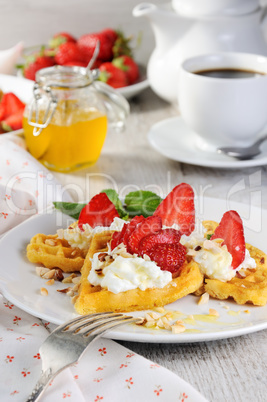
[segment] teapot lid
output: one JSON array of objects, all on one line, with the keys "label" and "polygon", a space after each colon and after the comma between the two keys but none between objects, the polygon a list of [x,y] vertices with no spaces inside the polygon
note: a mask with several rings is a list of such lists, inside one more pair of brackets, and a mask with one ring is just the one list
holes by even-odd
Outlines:
[{"label": "teapot lid", "polygon": [[180,15],[186,17],[196,18],[200,17],[221,16],[239,16],[250,13],[256,10],[260,7],[260,0],[172,0],[172,6],[175,11]]}]

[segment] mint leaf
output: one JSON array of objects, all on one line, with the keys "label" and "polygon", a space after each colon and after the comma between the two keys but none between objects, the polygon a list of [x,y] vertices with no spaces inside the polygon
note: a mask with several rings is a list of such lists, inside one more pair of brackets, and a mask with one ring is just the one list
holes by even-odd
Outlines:
[{"label": "mint leaf", "polygon": [[152,216],[156,209],[163,199],[153,192],[140,190],[138,191],[131,192],[125,196],[125,208],[127,212],[128,212],[130,216],[138,215],[142,215],[145,217]]},{"label": "mint leaf", "polygon": [[111,202],[113,203],[120,216],[120,218],[124,219],[128,219],[128,215],[124,208],[123,207],[122,203],[116,191],[112,189],[105,189],[100,192],[105,193],[107,193],[106,194]]},{"label": "mint leaf", "polygon": [[207,234],[206,236],[207,240],[210,240],[213,234]]},{"label": "mint leaf", "polygon": [[67,202],[53,202],[54,205],[56,209],[60,210],[61,212],[70,216],[77,220],[78,220],[80,213],[84,206],[88,204],[73,203]]}]

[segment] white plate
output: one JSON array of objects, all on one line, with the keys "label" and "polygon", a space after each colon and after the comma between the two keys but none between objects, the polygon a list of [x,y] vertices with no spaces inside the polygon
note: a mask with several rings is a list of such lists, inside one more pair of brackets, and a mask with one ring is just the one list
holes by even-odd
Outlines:
[{"label": "white plate", "polygon": [[[0,88],[4,93],[8,92],[12,92],[20,98],[24,103],[28,103],[30,100],[32,96],[33,85],[34,83],[33,81],[20,77],[9,75],[0,74]],[[22,130],[17,130],[10,132],[2,134],[0,134],[1,136],[4,135],[6,136],[12,134],[20,134],[24,131],[21,129]]]},{"label": "white plate", "polygon": [[255,166],[259,166],[267,164],[267,141],[261,146],[262,153],[253,159],[249,160],[240,161],[222,154],[212,151],[202,150],[196,145],[199,140],[198,135],[188,128],[181,117],[175,117],[167,119],[155,124],[150,130],[148,134],[148,139],[153,148],[163,155],[170,159],[177,161],[206,167],[229,168],[241,168]]},{"label": "white plate", "polygon": [[[56,211],[31,218],[18,226],[5,235],[0,242],[1,263],[0,268],[0,290],[7,299],[15,305],[33,315],[56,324],[60,324],[76,316],[70,297],[55,290],[65,288],[69,285],[57,282],[52,286],[46,286],[50,294],[46,297],[40,295],[40,288],[45,286],[45,280],[37,276],[35,272],[35,264],[29,263],[26,257],[26,246],[32,236],[38,233],[53,234],[58,228],[66,227],[70,224],[71,218]],[[233,337],[261,330],[267,328],[267,306],[257,307],[249,305],[241,306],[229,301],[221,303],[217,300],[210,300],[208,304],[198,306],[196,297],[190,295],[167,306],[168,309],[182,312],[184,314],[208,314],[209,308],[214,308],[219,312],[220,316],[216,322],[210,323],[199,321],[197,325],[187,325],[188,329],[196,330],[199,332],[186,332],[179,334],[173,334],[166,330],[153,330],[129,324],[109,332],[106,337],[114,339],[142,342],[181,343],[205,341]],[[196,201],[196,208],[198,220],[209,219],[219,221],[223,213],[228,209],[236,209],[244,219],[248,216],[253,216],[253,222],[248,221],[247,226],[253,225],[254,231],[245,226],[246,240],[266,252],[267,226],[262,222],[267,222],[267,211],[256,207],[251,207],[236,203],[230,203],[225,200],[205,198]],[[143,312],[134,312],[135,316],[143,315]],[[228,306],[229,310],[225,309],[222,304]],[[245,313],[247,309],[251,313]]]}]

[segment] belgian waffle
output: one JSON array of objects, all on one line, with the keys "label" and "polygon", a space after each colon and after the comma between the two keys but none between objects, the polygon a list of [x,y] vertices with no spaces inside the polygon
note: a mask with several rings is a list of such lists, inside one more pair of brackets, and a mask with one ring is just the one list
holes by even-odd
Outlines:
[{"label": "belgian waffle", "polygon": [[29,261],[38,264],[42,264],[48,268],[53,268],[57,267],[62,269],[65,273],[66,272],[80,271],[84,263],[84,260],[88,250],[83,250],[78,248],[74,248],[70,246],[66,239],[59,239],[57,235],[52,235],[36,234],[31,240],[27,247],[27,257]]},{"label": "belgian waffle", "polygon": [[[264,252],[249,244],[246,244],[246,247],[249,251],[251,257],[255,259],[256,263],[256,268],[248,269],[241,269],[234,278],[227,282],[223,282],[215,279],[205,279],[205,283],[202,289],[205,292],[209,293],[213,298],[224,299],[232,298],[239,304],[251,303],[255,305],[264,306],[267,302],[267,256]],[[214,233],[216,226],[217,228],[218,223],[211,221],[204,221],[203,224],[208,234]]]},{"label": "belgian waffle", "polygon": [[94,254],[98,252],[105,252],[108,250],[107,245],[111,238],[113,232],[107,231],[106,232],[98,233],[93,236],[89,250],[84,262],[81,272],[82,276],[81,280],[81,284],[79,288],[79,294],[75,304],[75,308],[79,314],[85,314],[109,311],[121,312],[150,309],[156,307],[161,307],[187,295],[199,288],[203,281],[203,276],[200,272],[198,265],[193,260],[189,263],[185,263],[181,270],[180,275],[174,279],[167,285],[163,288],[155,288],[147,289],[143,291],[139,289],[135,289],[115,294],[99,286],[92,286],[88,281],[88,277],[91,267],[91,260]]}]

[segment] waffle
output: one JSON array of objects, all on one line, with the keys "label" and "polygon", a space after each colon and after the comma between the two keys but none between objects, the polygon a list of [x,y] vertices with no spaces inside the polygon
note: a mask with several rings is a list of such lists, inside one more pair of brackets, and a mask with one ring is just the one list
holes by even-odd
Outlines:
[{"label": "waffle", "polygon": [[[215,279],[205,279],[205,284],[202,290],[208,293],[213,297],[219,299],[225,299],[232,298],[239,304],[251,303],[255,305],[262,306],[267,303],[267,256],[264,252],[249,244],[246,244],[246,248],[249,250],[251,257],[255,259],[257,267],[253,269],[240,270],[234,278],[227,282],[222,282]],[[208,234],[212,234],[218,224],[212,221],[204,221],[203,224]]]},{"label": "waffle", "polygon": [[52,235],[36,234],[31,240],[27,247],[27,257],[29,261],[38,264],[42,264],[48,268],[53,268],[57,267],[62,269],[65,273],[66,272],[80,271],[84,263],[84,260],[88,250],[82,250],[78,248],[74,248],[70,246],[66,239],[59,239],[57,235]]},{"label": "waffle", "polygon": [[79,294],[75,304],[76,311],[80,314],[85,314],[108,311],[123,312],[149,309],[166,305],[193,292],[200,287],[203,281],[203,276],[200,272],[198,266],[195,262],[185,263],[180,275],[174,279],[167,285],[163,288],[153,288],[143,291],[139,289],[135,289],[115,294],[99,286],[93,286],[89,283],[87,278],[91,268],[91,259],[95,253],[107,251],[107,243],[111,240],[112,232],[107,231],[101,233],[95,234],[93,238],[83,266],[81,271],[82,275],[81,284],[79,290]]}]

